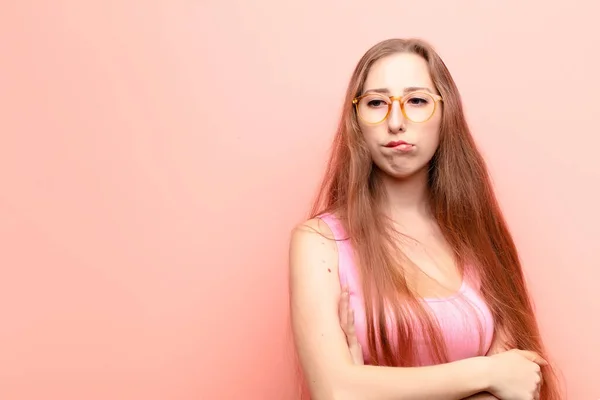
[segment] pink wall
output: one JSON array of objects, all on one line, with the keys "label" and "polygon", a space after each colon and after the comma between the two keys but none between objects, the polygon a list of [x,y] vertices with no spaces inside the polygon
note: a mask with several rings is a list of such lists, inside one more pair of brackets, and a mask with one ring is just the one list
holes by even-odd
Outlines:
[{"label": "pink wall", "polygon": [[462,92],[473,131],[487,157],[506,213],[521,249],[546,340],[567,381],[571,400],[597,399],[600,395],[600,300],[598,296],[600,220],[598,105],[598,6],[588,2],[447,1],[427,2],[379,1],[368,7],[364,1],[101,1],[3,2],[0,18],[0,268],[0,398],[9,400],[58,399],[165,400],[230,399],[283,400],[295,399],[287,322],[286,261],[289,230],[303,217],[323,166],[346,84],[355,62],[372,43],[393,36],[421,36],[431,41],[444,57]]}]

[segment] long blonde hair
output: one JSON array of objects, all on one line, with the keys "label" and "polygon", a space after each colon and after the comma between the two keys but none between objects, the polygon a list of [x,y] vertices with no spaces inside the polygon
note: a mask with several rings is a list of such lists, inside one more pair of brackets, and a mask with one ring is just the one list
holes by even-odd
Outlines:
[{"label": "long blonde hair", "polygon": [[[452,248],[460,266],[470,263],[480,279],[482,295],[490,308],[497,328],[507,333],[509,347],[532,350],[547,358],[516,248],[493,191],[485,163],[472,137],[464,115],[459,92],[444,62],[429,44],[419,39],[391,39],[380,42],[367,51],[356,66],[346,93],[343,111],[324,178],[311,213],[313,218],[323,213],[334,213],[339,216],[354,250],[362,281],[366,312],[368,344],[373,364],[385,366],[413,366],[415,358],[415,348],[409,315],[415,315],[424,325],[436,362],[447,362],[446,350],[439,329],[417,297],[409,288],[395,255],[400,254],[392,238],[393,229],[380,208],[385,193],[358,125],[352,99],[361,94],[368,72],[374,62],[393,53],[408,52],[422,56],[428,64],[433,83],[443,99],[439,147],[430,163],[429,182],[431,209],[444,236]],[[545,400],[560,400],[558,381],[551,366],[543,369],[544,379],[540,397]],[[390,342],[387,312],[397,321],[398,340],[393,347]]]}]

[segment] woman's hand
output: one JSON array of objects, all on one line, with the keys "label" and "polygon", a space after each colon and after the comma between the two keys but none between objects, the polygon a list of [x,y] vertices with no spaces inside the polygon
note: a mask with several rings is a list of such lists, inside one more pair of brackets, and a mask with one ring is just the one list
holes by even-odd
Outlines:
[{"label": "woman's hand", "polygon": [[345,334],[353,362],[357,365],[363,365],[364,363],[362,348],[356,336],[354,322],[354,313],[349,304],[349,289],[343,286],[339,304],[339,312],[340,324]]},{"label": "woman's hand", "polygon": [[[464,400],[490,400],[494,399],[511,400],[538,400],[542,379],[540,365],[547,365],[546,361],[535,352],[518,350],[510,350],[490,356],[490,376],[492,380],[489,393],[483,392],[469,397]],[[348,288],[344,287],[341,293],[339,304],[339,314],[340,324],[345,334],[350,354],[355,365],[364,365],[362,348],[357,338],[354,323],[354,313],[349,304],[349,293]]]},{"label": "woman's hand", "polygon": [[492,381],[489,391],[497,397],[503,400],[538,400],[542,381],[542,377],[540,365],[547,365],[547,362],[535,352],[514,349],[488,357],[491,362],[490,377]]}]

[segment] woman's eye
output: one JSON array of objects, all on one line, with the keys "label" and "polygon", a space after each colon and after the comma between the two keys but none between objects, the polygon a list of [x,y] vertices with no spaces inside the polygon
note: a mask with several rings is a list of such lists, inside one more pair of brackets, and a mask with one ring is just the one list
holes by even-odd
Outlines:
[{"label": "woman's eye", "polygon": [[424,98],[416,97],[411,97],[407,102],[411,105],[424,105],[428,104],[428,100]]},{"label": "woman's eye", "polygon": [[384,101],[380,100],[372,100],[367,104],[371,107],[380,107],[386,105],[387,105]]}]

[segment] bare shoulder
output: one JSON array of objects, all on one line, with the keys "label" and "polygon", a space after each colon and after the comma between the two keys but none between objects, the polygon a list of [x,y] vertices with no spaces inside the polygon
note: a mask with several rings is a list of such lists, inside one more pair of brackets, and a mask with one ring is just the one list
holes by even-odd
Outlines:
[{"label": "bare shoulder", "polygon": [[337,244],[333,233],[328,224],[319,218],[313,218],[298,225],[293,229],[291,237],[289,250],[291,279],[297,274],[305,274],[313,272],[326,272],[329,274],[335,272],[337,276]]},{"label": "bare shoulder", "polygon": [[341,290],[338,272],[338,262],[337,243],[331,230],[325,221],[315,218],[298,225],[294,228],[291,236],[289,256],[289,278],[290,310],[292,329],[298,356],[312,393],[315,398],[330,398],[332,378],[340,369],[340,365],[347,365],[352,363],[345,336],[340,324],[338,313],[338,307]]},{"label": "bare shoulder", "polygon": [[316,217],[308,220],[296,226],[293,230],[293,238],[297,236],[302,236],[307,233],[311,234],[315,234],[329,240],[334,240],[334,236],[328,224],[324,222],[321,218]]}]

